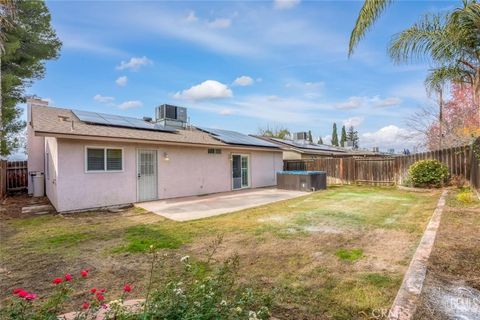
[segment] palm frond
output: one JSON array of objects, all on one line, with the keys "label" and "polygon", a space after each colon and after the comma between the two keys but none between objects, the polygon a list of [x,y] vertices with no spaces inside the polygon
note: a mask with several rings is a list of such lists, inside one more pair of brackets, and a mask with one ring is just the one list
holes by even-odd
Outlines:
[{"label": "palm frond", "polygon": [[441,66],[437,68],[431,69],[425,81],[425,86],[428,92],[433,92],[438,91],[439,89],[452,82],[461,83],[471,83],[471,78],[469,72],[457,65],[452,65],[448,66]]},{"label": "palm frond", "polygon": [[374,23],[386,8],[391,4],[393,0],[365,0],[357,18],[354,28],[351,33],[349,44],[349,51],[348,55],[351,56],[355,48],[358,43],[364,36],[366,32]]}]

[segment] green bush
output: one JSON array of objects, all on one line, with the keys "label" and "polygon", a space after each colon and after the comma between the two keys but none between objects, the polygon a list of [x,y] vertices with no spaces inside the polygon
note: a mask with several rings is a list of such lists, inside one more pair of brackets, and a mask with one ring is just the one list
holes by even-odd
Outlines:
[{"label": "green bush", "polygon": [[448,181],[449,173],[447,166],[436,160],[420,160],[411,165],[409,169],[409,178],[414,187],[439,187],[443,185]]}]

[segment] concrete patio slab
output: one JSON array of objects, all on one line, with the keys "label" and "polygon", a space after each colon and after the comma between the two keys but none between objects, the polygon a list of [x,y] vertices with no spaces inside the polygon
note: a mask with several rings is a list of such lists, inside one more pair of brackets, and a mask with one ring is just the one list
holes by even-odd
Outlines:
[{"label": "concrete patio slab", "polygon": [[307,195],[308,192],[286,190],[282,190],[274,188],[262,188],[258,189],[253,189],[243,190],[200,196],[188,197],[137,203],[134,205],[136,206],[175,221],[186,221],[204,218],[233,212],[263,205],[283,200],[285,200]]}]

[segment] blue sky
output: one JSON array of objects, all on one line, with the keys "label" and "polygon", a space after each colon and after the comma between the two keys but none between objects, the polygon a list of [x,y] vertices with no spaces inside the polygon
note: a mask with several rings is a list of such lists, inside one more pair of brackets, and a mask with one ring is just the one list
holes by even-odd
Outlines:
[{"label": "blue sky", "polygon": [[293,131],[312,130],[314,136],[329,139],[333,123],[355,125],[360,134],[360,146],[365,147],[397,148],[411,147],[412,143],[402,138],[410,132],[404,119],[422,104],[430,103],[423,87],[423,80],[428,70],[428,63],[395,66],[387,56],[386,49],[391,36],[411,25],[424,13],[449,9],[458,2],[430,2],[398,1],[391,6],[361,43],[352,58],[347,59],[347,46],[350,33],[362,2],[354,1],[291,1],[234,2],[230,1],[196,2],[67,2],[47,1],[55,28],[63,44],[60,59],[47,63],[46,77],[32,86],[28,93],[51,100],[51,105],[138,117],[153,116],[155,106],[166,102],[187,107],[192,124],[236,130],[246,133],[256,133],[261,126],[284,126]]}]

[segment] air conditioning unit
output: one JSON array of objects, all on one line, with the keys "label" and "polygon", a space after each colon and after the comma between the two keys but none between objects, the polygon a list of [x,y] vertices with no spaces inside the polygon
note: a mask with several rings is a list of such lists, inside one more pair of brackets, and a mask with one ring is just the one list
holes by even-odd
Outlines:
[{"label": "air conditioning unit", "polygon": [[188,120],[187,115],[187,109],[183,107],[176,106],[167,104],[163,104],[157,107],[156,106],[155,116],[156,122],[162,124],[166,126],[179,127],[185,127]]},{"label": "air conditioning unit", "polygon": [[294,140],[307,140],[308,138],[308,133],[306,132],[296,132],[298,133],[294,133]]},{"label": "air conditioning unit", "polygon": [[372,150],[373,152],[378,153],[379,151],[379,147],[373,147]]}]

